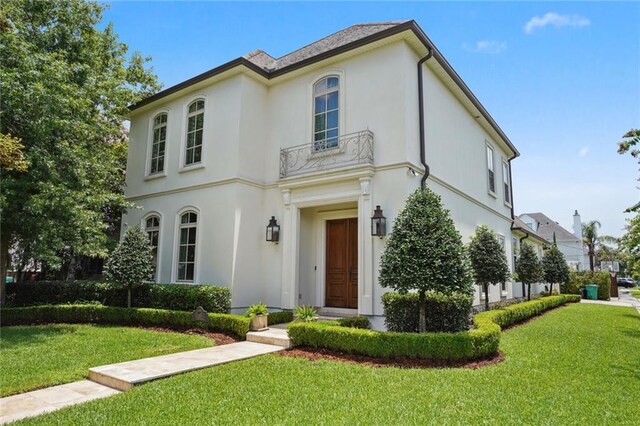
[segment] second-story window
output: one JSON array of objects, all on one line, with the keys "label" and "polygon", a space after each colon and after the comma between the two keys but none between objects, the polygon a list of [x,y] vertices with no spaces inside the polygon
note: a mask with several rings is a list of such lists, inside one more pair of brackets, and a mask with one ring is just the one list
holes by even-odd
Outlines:
[{"label": "second-story window", "polygon": [[508,165],[506,161],[503,161],[502,164],[503,183],[504,189],[504,199],[506,204],[511,204],[511,178]]},{"label": "second-story window", "polygon": [[488,181],[488,189],[490,193],[495,195],[496,190],[495,189],[495,172],[494,153],[493,148],[487,145],[486,150],[487,148],[487,159]]},{"label": "second-story window", "polygon": [[188,108],[187,125],[187,132],[185,158],[185,166],[196,164],[201,162],[202,158],[203,131],[204,129],[204,115],[205,101],[200,99],[191,103]]},{"label": "second-story window", "polygon": [[149,174],[154,174],[164,172],[164,167],[165,151],[167,131],[167,113],[158,114],[154,119],[153,132],[153,137],[151,153]]},{"label": "second-story window", "polygon": [[314,118],[314,150],[320,150],[334,148],[338,146],[339,127],[339,78],[336,76],[328,76],[320,80],[314,84]]},{"label": "second-story window", "polygon": [[158,251],[158,247],[160,224],[160,218],[154,215],[147,218],[145,224],[145,231],[147,232],[152,249],[153,261],[153,272],[154,280],[157,280],[157,269]]}]

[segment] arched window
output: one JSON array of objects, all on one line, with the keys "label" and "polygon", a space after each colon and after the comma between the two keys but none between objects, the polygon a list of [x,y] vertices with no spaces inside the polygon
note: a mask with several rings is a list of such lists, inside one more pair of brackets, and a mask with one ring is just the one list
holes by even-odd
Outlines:
[{"label": "arched window", "polygon": [[314,150],[320,150],[334,148],[338,146],[339,127],[339,78],[336,76],[329,76],[323,78],[314,84],[314,108],[313,112],[314,116]]},{"label": "arched window", "polygon": [[197,221],[198,215],[194,212],[185,212],[180,217],[178,254],[177,275],[177,281],[193,281],[195,273],[196,236],[197,228]]},{"label": "arched window", "polygon": [[149,174],[154,174],[164,172],[164,166],[165,150],[167,131],[167,113],[161,113],[154,118],[153,127],[153,139],[152,143]]},{"label": "arched window", "polygon": [[191,103],[188,108],[187,125],[187,132],[185,158],[185,166],[200,163],[202,159],[202,148],[203,138],[205,101],[202,99],[198,99]]},{"label": "arched window", "polygon": [[145,230],[148,234],[150,243],[152,247],[153,261],[153,272],[154,280],[157,280],[157,274],[158,252],[158,246],[160,226],[160,218],[154,215],[148,217],[145,222]]}]

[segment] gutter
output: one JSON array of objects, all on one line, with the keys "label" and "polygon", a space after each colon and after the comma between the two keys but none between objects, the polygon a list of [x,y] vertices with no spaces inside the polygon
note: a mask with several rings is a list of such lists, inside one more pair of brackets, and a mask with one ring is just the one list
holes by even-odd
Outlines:
[{"label": "gutter", "polygon": [[[428,51],[427,55],[420,59],[417,64],[418,90],[419,123],[419,137],[420,157],[420,161],[424,168],[424,173],[421,179],[421,188],[425,188],[425,183],[430,173],[430,169],[426,161],[426,141],[425,134],[424,111],[423,78],[423,64],[434,55],[431,47],[428,47]],[[513,217],[513,210],[512,215]]]}]

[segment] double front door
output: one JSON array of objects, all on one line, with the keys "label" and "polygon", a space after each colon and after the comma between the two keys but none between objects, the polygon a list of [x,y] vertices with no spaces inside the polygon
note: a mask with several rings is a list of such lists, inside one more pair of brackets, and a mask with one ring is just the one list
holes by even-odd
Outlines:
[{"label": "double front door", "polygon": [[325,275],[326,279],[325,306],[344,308],[358,308],[358,222],[357,218],[348,218],[346,219],[330,220],[326,222],[326,268]]}]

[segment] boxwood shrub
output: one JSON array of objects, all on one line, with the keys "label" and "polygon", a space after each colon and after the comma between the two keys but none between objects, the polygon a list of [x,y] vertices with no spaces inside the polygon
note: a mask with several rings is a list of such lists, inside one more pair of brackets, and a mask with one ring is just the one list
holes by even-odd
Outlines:
[{"label": "boxwood shrub", "polygon": [[[426,314],[426,331],[435,332],[450,332],[463,331],[469,328],[469,317],[473,301],[472,296],[461,293],[454,293],[450,295],[428,290],[425,294]],[[386,293],[382,297],[386,328],[390,331],[403,332],[418,332],[419,312],[418,295],[414,293],[403,294],[395,293]]]},{"label": "boxwood shrub", "polygon": [[46,305],[1,309],[1,326],[37,324],[46,323],[86,323],[133,326],[157,326],[175,328],[197,327],[214,331],[231,333],[243,338],[249,329],[250,319],[244,316],[228,314],[209,313],[209,324],[193,322],[191,312],[156,309],[148,308],[130,308],[110,307],[94,304],[78,305]]},{"label": "boxwood shrub", "polygon": [[[81,302],[98,302],[106,306],[127,307],[127,289],[115,283],[88,281],[42,281],[29,284],[7,284],[7,297],[13,306],[30,306],[48,304],[65,304]],[[216,313],[226,313],[230,311],[231,299],[230,290],[224,287],[204,285],[174,284],[147,284],[133,289],[132,298],[132,306],[139,307],[191,311],[201,305],[207,312]]]},{"label": "boxwood shrub", "polygon": [[495,354],[498,350],[502,326],[510,325],[567,302],[578,302],[581,297],[573,295],[558,295],[510,306],[504,309],[484,312],[473,317],[474,328],[470,330],[450,333],[444,332],[437,333],[433,332],[420,333],[406,332],[385,332],[341,327],[335,322],[292,323],[287,327],[293,346],[303,345],[384,358],[414,358],[455,360],[476,359]]},{"label": "boxwood shrub", "polygon": [[357,316],[355,317],[351,317],[341,318],[337,320],[338,325],[343,327],[347,327],[365,329],[370,329],[370,322],[368,318],[364,316]]},{"label": "boxwood shrub", "polygon": [[289,311],[284,311],[280,312],[269,312],[267,319],[268,319],[268,325],[272,325],[286,323],[293,321],[293,312]]}]

